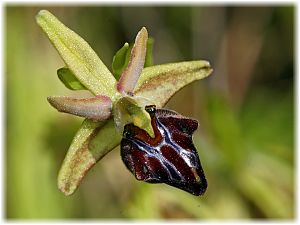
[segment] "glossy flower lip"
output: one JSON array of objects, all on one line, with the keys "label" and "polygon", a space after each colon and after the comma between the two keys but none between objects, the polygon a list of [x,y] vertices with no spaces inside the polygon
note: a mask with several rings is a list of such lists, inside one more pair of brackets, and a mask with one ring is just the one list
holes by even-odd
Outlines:
[{"label": "glossy flower lip", "polygon": [[121,156],[123,161],[126,166],[137,179],[151,183],[165,183],[188,192],[194,195],[203,195],[207,187],[207,182],[195,147],[192,139],[192,135],[198,126],[198,121],[182,116],[176,112],[164,109],[156,109],[153,105],[150,113],[155,134],[155,138],[151,138],[145,131],[131,124],[126,125],[121,143]]},{"label": "glossy flower lip", "polygon": [[[147,29],[143,27],[136,37],[135,43],[131,52],[130,61],[118,81],[103,63],[86,41],[62,23],[53,15],[46,10],[41,10],[36,17],[37,22],[65,62],[66,66],[59,70],[59,79],[69,88],[73,90],[86,89],[96,96],[90,99],[75,99],[71,97],[48,97],[49,101],[57,110],[86,118],[75,136],[66,155],[58,176],[58,188],[66,195],[72,194],[78,187],[87,172],[102,158],[115,147],[120,144],[123,129],[129,121],[150,135],[152,129],[151,120],[145,109],[145,101],[154,104],[159,108],[163,107],[176,92],[191,82],[202,79],[212,73],[212,69],[208,62],[203,60],[173,63],[151,66],[144,68],[146,45],[148,37]],[[126,102],[124,98],[133,99]],[[98,95],[103,97],[97,99]]]}]

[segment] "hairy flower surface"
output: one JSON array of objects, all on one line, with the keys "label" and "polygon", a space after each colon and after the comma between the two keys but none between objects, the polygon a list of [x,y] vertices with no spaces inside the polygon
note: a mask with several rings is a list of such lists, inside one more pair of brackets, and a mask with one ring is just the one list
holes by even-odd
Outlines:
[{"label": "hairy flower surface", "polygon": [[121,156],[124,163],[137,179],[153,183],[165,183],[196,195],[201,195],[205,192],[207,184],[196,149],[193,144],[192,135],[198,126],[198,122],[192,119],[184,117],[173,111],[161,109],[176,92],[191,82],[204,78],[212,72],[210,65],[207,61],[192,61],[151,66],[151,48],[153,41],[148,35],[147,29],[143,27],[138,33],[133,46],[126,43],[116,54],[112,62],[113,73],[110,72],[90,46],[79,36],[63,24],[47,10],[41,10],[36,17],[37,22],[46,34],[65,62],[66,66],[57,71],[59,79],[71,90],[87,90],[96,96],[89,98],[77,98],[61,96],[48,97],[48,102],[60,112],[68,113],[85,118],[74,138],[68,151],[58,175],[58,187],[66,196],[74,193],[88,170],[97,162],[115,147],[121,144]]}]

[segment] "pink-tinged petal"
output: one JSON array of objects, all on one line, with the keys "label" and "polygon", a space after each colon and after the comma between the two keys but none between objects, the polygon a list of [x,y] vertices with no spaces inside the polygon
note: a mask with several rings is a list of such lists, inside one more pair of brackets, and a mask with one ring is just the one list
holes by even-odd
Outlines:
[{"label": "pink-tinged petal", "polygon": [[120,79],[117,84],[117,90],[121,93],[123,93],[132,94],[137,82],[140,75],[143,69],[145,61],[146,51],[147,45],[148,33],[145,27],[143,27],[139,32],[135,40],[135,43],[132,49],[129,63],[127,67],[122,74]]},{"label": "pink-tinged petal", "polygon": [[58,110],[58,111],[67,113],[90,119],[94,121],[102,121],[108,119],[111,115],[112,106],[112,102],[110,98],[106,96],[98,96],[90,98],[83,98],[79,99],[70,97],[54,96],[46,98],[52,106]]}]

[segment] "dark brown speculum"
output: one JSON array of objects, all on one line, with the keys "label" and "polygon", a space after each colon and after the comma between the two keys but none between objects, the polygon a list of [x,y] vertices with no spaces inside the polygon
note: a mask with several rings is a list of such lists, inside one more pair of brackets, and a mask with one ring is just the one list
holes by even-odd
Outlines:
[{"label": "dark brown speculum", "polygon": [[151,183],[165,183],[183,190],[195,195],[202,195],[206,191],[207,183],[197,152],[192,139],[192,135],[198,126],[198,121],[182,116],[176,112],[164,109],[157,109],[152,105],[145,108],[151,117],[151,122],[155,135],[154,139],[144,130],[132,124],[127,124],[124,129],[123,138],[121,142],[121,157],[127,168],[135,175],[136,179],[145,181]]}]

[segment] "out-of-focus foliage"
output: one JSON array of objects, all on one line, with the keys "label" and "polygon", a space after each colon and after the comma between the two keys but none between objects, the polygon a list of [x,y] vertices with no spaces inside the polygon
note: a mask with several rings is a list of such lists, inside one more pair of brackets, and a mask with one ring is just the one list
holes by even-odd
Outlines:
[{"label": "out-of-focus foliage", "polygon": [[109,154],[91,170],[76,193],[66,198],[57,188],[56,183],[58,170],[71,141],[82,120],[65,114],[59,114],[46,102],[46,97],[54,94],[88,96],[86,91],[71,91],[66,89],[56,76],[57,69],[65,65],[33,19],[40,7],[20,7],[6,5],[5,54],[6,112],[6,218],[46,218],[120,218],[164,219],[169,218],[211,219],[283,218],[288,219],[294,218],[295,203],[294,95],[294,6],[260,7],[99,7],[42,7],[49,10],[85,39],[97,53],[106,65],[111,65],[113,55],[126,41],[130,41],[142,26],[147,27],[149,34],[156,39],[153,51],[154,64],[178,61],[204,59],[210,61],[215,71],[211,76],[186,87],[172,98],[167,107],[199,120],[200,126],[194,137],[209,185],[206,194],[200,198],[162,184],[149,184],[136,181],[122,163],[118,147]]}]

